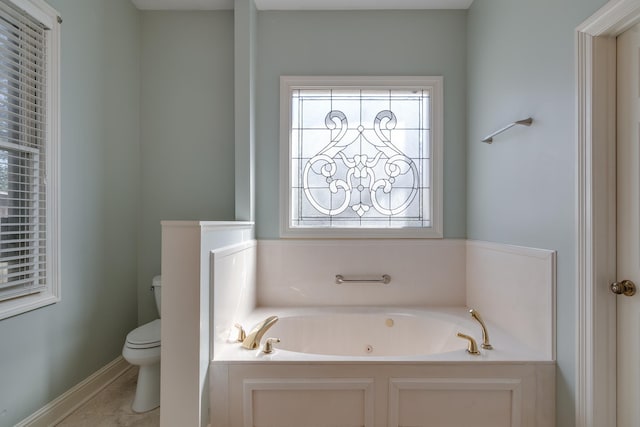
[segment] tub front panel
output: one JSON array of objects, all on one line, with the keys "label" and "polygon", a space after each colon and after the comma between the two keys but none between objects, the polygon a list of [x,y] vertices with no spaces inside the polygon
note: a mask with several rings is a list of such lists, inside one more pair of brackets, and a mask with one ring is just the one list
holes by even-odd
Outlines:
[{"label": "tub front panel", "polygon": [[[553,427],[555,422],[555,366],[552,362],[499,364],[407,364],[377,363],[353,364],[239,363],[213,362],[216,368],[211,371],[221,373],[229,381],[217,383],[217,387],[225,387],[227,401],[212,401],[212,427],[280,426],[285,427],[339,427],[350,426],[383,427],[422,426],[455,427],[470,425],[477,427]],[[210,383],[216,384],[215,375]]]},{"label": "tub front panel", "polygon": [[295,427],[316,425],[326,427],[361,426],[371,425],[373,420],[373,381],[369,379],[321,379],[315,378],[303,379],[267,379],[255,378],[243,380],[243,417],[245,425],[254,426],[268,426]]},{"label": "tub front panel", "polygon": [[522,399],[521,390],[522,380],[517,378],[443,378],[422,378],[400,379],[390,379],[389,410],[389,426],[420,426],[425,424],[425,420],[429,420],[429,425],[440,426],[509,427],[521,425]]}]

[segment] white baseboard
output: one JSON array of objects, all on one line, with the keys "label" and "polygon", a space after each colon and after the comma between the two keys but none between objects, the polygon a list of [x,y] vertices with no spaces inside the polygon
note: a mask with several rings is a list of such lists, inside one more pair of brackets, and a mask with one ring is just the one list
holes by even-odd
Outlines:
[{"label": "white baseboard", "polygon": [[132,366],[120,356],[94,373],[90,376],[47,404],[31,415],[15,425],[15,427],[46,427],[54,425],[61,421],[79,407],[90,399],[129,369]]}]

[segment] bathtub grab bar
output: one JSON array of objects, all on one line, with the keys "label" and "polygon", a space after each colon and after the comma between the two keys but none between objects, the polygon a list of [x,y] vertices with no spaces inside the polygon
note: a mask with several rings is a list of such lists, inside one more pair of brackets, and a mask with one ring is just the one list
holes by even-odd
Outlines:
[{"label": "bathtub grab bar", "polygon": [[389,284],[391,280],[390,276],[386,274],[383,274],[380,279],[346,279],[341,275],[335,275],[335,284],[356,283],[376,283]]}]

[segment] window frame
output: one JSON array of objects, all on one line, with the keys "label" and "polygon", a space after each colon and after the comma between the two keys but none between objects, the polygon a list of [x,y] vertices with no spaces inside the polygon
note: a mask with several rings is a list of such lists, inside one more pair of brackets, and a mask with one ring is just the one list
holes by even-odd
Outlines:
[{"label": "window frame", "polygon": [[0,320],[14,316],[61,301],[60,270],[60,243],[59,234],[60,226],[59,203],[60,176],[59,172],[60,160],[59,142],[60,138],[60,25],[62,21],[57,11],[43,0],[6,0],[24,11],[42,24],[47,32],[46,45],[47,84],[46,93],[46,114],[47,120],[45,126],[46,162],[46,222],[46,286],[42,291],[5,300],[0,301]]},{"label": "window frame", "polygon": [[[443,129],[444,125],[443,112],[443,76],[280,76],[280,234],[281,238],[443,238]],[[291,173],[292,147],[291,133],[292,111],[291,98],[293,90],[300,89],[330,89],[426,89],[430,91],[430,134],[431,154],[430,169],[431,227],[380,228],[314,227],[292,227]]]}]

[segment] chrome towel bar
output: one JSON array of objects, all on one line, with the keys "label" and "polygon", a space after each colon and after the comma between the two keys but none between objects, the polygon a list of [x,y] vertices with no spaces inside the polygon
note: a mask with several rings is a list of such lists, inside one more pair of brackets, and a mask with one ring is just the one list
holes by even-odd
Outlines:
[{"label": "chrome towel bar", "polygon": [[496,136],[517,125],[529,126],[532,124],[533,120],[530,116],[529,118],[517,121],[509,124],[484,138],[482,141],[483,142],[490,144],[493,142],[493,137]]},{"label": "chrome towel bar", "polygon": [[335,284],[356,283],[376,283],[389,284],[391,280],[390,276],[386,274],[383,274],[380,279],[376,278],[368,279],[370,278],[354,279],[346,279],[341,275],[335,275]]}]

